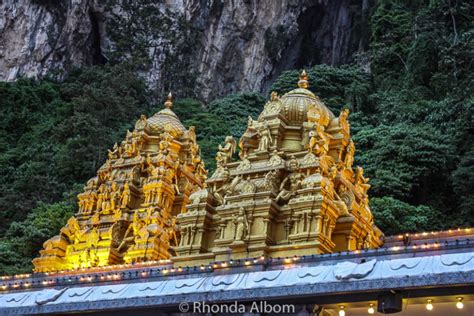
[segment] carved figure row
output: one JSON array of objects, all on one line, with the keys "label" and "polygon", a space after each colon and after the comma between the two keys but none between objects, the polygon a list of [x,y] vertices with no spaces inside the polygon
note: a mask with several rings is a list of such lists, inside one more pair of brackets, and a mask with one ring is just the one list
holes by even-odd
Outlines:
[{"label": "carved figure row", "polygon": [[110,211],[114,211],[120,208],[126,208],[131,200],[131,195],[129,183],[128,181],[124,183],[123,187],[119,187],[115,181],[111,183],[110,187],[104,183],[100,185],[98,191],[88,190],[85,192],[78,195],[79,202],[79,212],[85,214],[89,214],[94,211],[103,213],[107,215]]}]

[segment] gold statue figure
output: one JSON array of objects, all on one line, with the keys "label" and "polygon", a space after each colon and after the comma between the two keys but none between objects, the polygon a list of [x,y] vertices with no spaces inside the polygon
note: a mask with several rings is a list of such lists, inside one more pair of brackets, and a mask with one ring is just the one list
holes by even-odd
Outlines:
[{"label": "gold statue figure", "polygon": [[108,150],[108,158],[111,159],[120,158],[121,156],[121,149],[116,142],[113,147],[113,150]]},{"label": "gold statue figure", "polygon": [[220,166],[224,166],[230,161],[231,161],[232,157],[235,152],[236,148],[236,143],[235,139],[231,136],[227,136],[225,139],[225,142],[224,146],[223,146],[219,144],[218,151],[216,155],[216,160],[218,165]]},{"label": "gold statue figure", "polygon": [[363,194],[367,194],[366,193],[370,187],[370,183],[369,185],[368,183],[370,179],[369,178],[365,178],[363,174],[364,171],[362,167],[358,166],[356,169],[355,180],[356,185],[360,188]]},{"label": "gold statue figure", "polygon": [[235,218],[233,220],[235,227],[235,241],[244,241],[248,234],[250,229],[248,220],[245,211],[244,207],[240,207],[237,215],[233,217]]},{"label": "gold statue figure", "polygon": [[[290,172],[288,176],[283,180],[280,186],[280,191],[276,198],[277,203],[280,202],[286,202],[292,198],[296,193],[301,186],[302,181],[304,177],[302,173],[298,172],[298,168],[299,164],[295,157],[292,157],[288,165],[288,169]],[[287,190],[286,188],[289,183],[289,187]]]},{"label": "gold statue figure", "polygon": [[259,142],[258,151],[268,151],[270,147],[271,145],[272,147],[272,138],[270,129],[268,125],[269,124],[264,124],[262,127],[257,130],[260,138]]},{"label": "gold statue figure", "polygon": [[346,149],[346,152],[344,160],[344,164],[345,168],[350,169],[352,169],[352,166],[354,162],[355,146],[353,141],[351,140]]},{"label": "gold statue figure", "polygon": [[147,123],[147,119],[145,115],[143,113],[140,117],[140,119],[136,122],[135,127],[135,129],[144,129],[146,127]]},{"label": "gold statue figure", "polygon": [[130,200],[131,194],[130,192],[129,181],[125,182],[123,191],[121,195],[120,200],[121,208],[125,208],[127,207]]}]

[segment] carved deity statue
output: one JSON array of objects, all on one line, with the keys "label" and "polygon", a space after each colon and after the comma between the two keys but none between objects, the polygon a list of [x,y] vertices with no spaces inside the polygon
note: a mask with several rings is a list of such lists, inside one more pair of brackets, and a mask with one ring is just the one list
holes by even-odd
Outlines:
[{"label": "carved deity statue", "polygon": [[159,236],[163,234],[165,232],[163,228],[164,226],[164,221],[160,214],[160,213],[155,211],[152,215],[146,216],[149,218],[149,222],[148,222],[146,227],[142,228],[139,233],[139,239],[141,240],[145,240],[151,237],[152,236]]},{"label": "carved deity statue", "polygon": [[148,152],[145,159],[145,163],[144,172],[146,172],[148,176],[151,176],[154,171],[155,167],[153,161],[153,160],[149,153]]},{"label": "carved deity statue", "polygon": [[314,149],[314,153],[320,156],[326,155],[329,150],[329,142],[330,140],[326,133],[325,134],[324,128],[322,125],[318,124],[317,126],[316,124],[316,129],[312,131],[310,131],[310,143],[309,147]]},{"label": "carved deity statue", "polygon": [[207,178],[208,170],[206,170],[204,162],[200,156],[201,153],[198,145],[193,145],[191,148],[191,162],[198,175],[201,177],[202,181],[205,181]]},{"label": "carved deity statue", "polygon": [[131,194],[128,180],[124,185],[123,191],[121,195],[120,200],[121,208],[125,208],[127,207],[130,200]]},{"label": "carved deity statue", "polygon": [[369,178],[365,178],[363,174],[363,168],[359,166],[356,169],[355,179],[355,183],[357,187],[361,188],[362,193],[366,193],[370,187],[370,186],[368,183],[370,179]]},{"label": "carved deity statue", "polygon": [[350,169],[352,169],[353,161],[354,163],[355,146],[353,141],[351,140],[346,149],[346,152],[344,160],[344,164],[345,168]]},{"label": "carved deity statue", "polygon": [[126,139],[123,145],[124,147],[125,153],[126,153],[128,157],[134,157],[138,152],[138,142],[139,136],[137,132],[135,131],[134,130],[132,134],[129,130],[127,133]]},{"label": "carved deity statue", "polygon": [[117,248],[119,252],[121,251],[132,242],[134,241],[135,237],[139,235],[139,231],[144,227],[144,221],[140,219],[140,217],[137,210],[135,212],[131,223],[128,227],[124,235],[124,238],[120,244]]},{"label": "carved deity statue", "polygon": [[290,172],[288,176],[283,180],[280,186],[280,191],[276,198],[276,202],[286,202],[292,198],[300,187],[304,177],[302,173],[298,172],[299,163],[293,156],[292,159],[289,161],[288,168]]},{"label": "carved deity statue", "polygon": [[112,150],[108,150],[108,158],[111,159],[120,158],[121,156],[122,150],[121,152],[121,147],[119,147],[117,143],[115,143]]},{"label": "carved deity statue", "polygon": [[172,135],[168,132],[164,131],[160,136],[161,141],[160,142],[159,146],[160,152],[160,154],[165,156],[168,155],[169,151],[169,147],[173,139]]},{"label": "carved deity statue", "polygon": [[348,118],[350,112],[349,109],[345,108],[347,109],[342,110],[339,117],[339,124],[342,129],[346,132],[349,133],[350,125],[349,127]]},{"label": "carved deity statue", "polygon": [[242,160],[243,159],[247,158],[248,154],[248,148],[245,144],[245,141],[243,137],[241,137],[239,141],[239,156]]},{"label": "carved deity statue", "polygon": [[271,145],[272,147],[272,138],[270,129],[268,125],[269,124],[265,124],[257,130],[260,138],[258,147],[257,151],[268,151],[270,147]]},{"label": "carved deity statue", "polygon": [[218,151],[216,155],[216,160],[218,165],[220,166],[224,166],[230,161],[231,161],[232,157],[235,152],[236,148],[236,143],[235,139],[231,136],[227,136],[225,139],[225,143],[224,146],[223,146],[219,144]]},{"label": "carved deity statue", "polygon": [[101,184],[98,190],[97,200],[96,207],[96,211],[100,211],[102,207],[102,203],[104,199],[104,195],[105,185],[103,184]]},{"label": "carved deity statue", "polygon": [[71,217],[67,222],[66,226],[64,227],[60,230],[61,234],[67,237],[71,243],[77,244],[77,243],[81,241],[81,238],[84,234],[76,218],[75,217]]},{"label": "carved deity statue", "polygon": [[279,101],[280,99],[277,92],[276,91],[272,91],[270,97],[270,101],[275,102],[275,101]]},{"label": "carved deity statue", "polygon": [[270,170],[265,176],[264,183],[264,189],[267,190],[274,192],[276,194],[277,191],[278,193],[278,172],[274,170]]},{"label": "carved deity statue", "polygon": [[315,153],[319,155],[320,150],[319,147],[319,139],[318,139],[316,131],[312,130],[310,131],[309,132],[309,136],[308,151],[311,153]]},{"label": "carved deity statue", "polygon": [[112,182],[110,194],[110,210],[112,210],[112,211],[116,210],[116,207],[119,201],[120,194],[120,190],[118,187],[116,182]]},{"label": "carved deity statue", "polygon": [[223,180],[222,185],[218,188],[216,183],[211,187],[209,188],[210,192],[214,197],[219,204],[224,204],[225,202],[225,197],[228,195],[232,194],[235,190],[235,189],[238,183],[239,184],[243,177],[239,176],[235,177],[230,183],[228,182],[230,179],[230,175],[228,170],[227,169],[223,176]]},{"label": "carved deity statue", "polygon": [[165,232],[166,234],[167,239],[171,245],[177,246],[179,244],[178,241],[177,233],[178,231],[178,227],[176,217],[173,217],[171,221],[171,222],[170,226],[167,227]]},{"label": "carved deity statue", "polygon": [[145,115],[143,113],[140,117],[140,119],[136,122],[135,127],[135,129],[144,129],[146,127],[147,123],[147,119]]},{"label": "carved deity statue", "polygon": [[109,190],[107,186],[104,186],[104,191],[103,189],[102,196],[103,196],[101,209],[102,213],[107,214],[109,213],[110,207],[110,194]]},{"label": "carved deity statue", "polygon": [[245,240],[249,233],[250,226],[246,215],[245,211],[246,210],[242,207],[239,208],[239,212],[235,217],[234,215],[233,221],[236,229],[235,234],[235,240],[237,241],[241,241]]}]

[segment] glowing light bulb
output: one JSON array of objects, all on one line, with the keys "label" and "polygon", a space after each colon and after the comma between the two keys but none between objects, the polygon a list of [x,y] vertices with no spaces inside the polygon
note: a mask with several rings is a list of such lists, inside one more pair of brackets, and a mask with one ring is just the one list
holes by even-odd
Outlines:
[{"label": "glowing light bulb", "polygon": [[375,305],[371,304],[370,303],[368,310],[368,314],[374,314],[375,312],[375,310],[373,306]]},{"label": "glowing light bulb", "polygon": [[427,300],[426,309],[429,311],[433,310],[433,307],[432,300]]},{"label": "glowing light bulb", "polygon": [[459,309],[463,309],[464,305],[462,301],[463,301],[463,298],[461,297],[459,297],[457,298],[458,302],[456,304],[456,308]]},{"label": "glowing light bulb", "polygon": [[345,316],[346,314],[344,308],[344,306],[340,306],[340,309],[338,314],[340,315],[338,316]]}]

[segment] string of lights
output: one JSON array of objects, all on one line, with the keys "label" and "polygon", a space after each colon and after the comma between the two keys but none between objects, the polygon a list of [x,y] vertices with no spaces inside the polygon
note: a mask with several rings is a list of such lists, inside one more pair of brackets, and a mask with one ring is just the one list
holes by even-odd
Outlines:
[{"label": "string of lights", "polygon": [[[396,238],[401,239],[405,238],[406,237],[423,238],[431,236],[449,236],[455,233],[457,234],[455,235],[464,234],[468,234],[472,233],[472,228],[458,228],[456,229],[451,229],[443,231],[419,232],[421,233],[408,233],[397,235]],[[389,240],[395,238],[395,236],[391,236],[386,239]]]},{"label": "string of lights", "polygon": [[115,265],[99,267],[83,268],[72,270],[41,273],[22,274],[11,276],[2,276],[0,279],[5,282],[0,286],[0,291],[7,291],[20,289],[48,287],[66,284],[79,284],[87,282],[104,282],[142,278],[159,277],[169,275],[199,273],[202,272],[211,272],[218,269],[226,269],[240,267],[249,267],[254,266],[269,265],[273,266],[294,264],[298,262],[308,262],[320,260],[343,259],[356,258],[367,255],[374,256],[388,255],[394,253],[416,252],[429,251],[468,246],[472,244],[471,239],[419,244],[415,244],[408,246],[397,246],[385,248],[370,249],[314,255],[276,258],[262,256],[257,258],[250,258],[217,262],[212,262],[207,265],[188,267],[173,267],[173,260],[167,260],[151,261],[140,263]]}]

